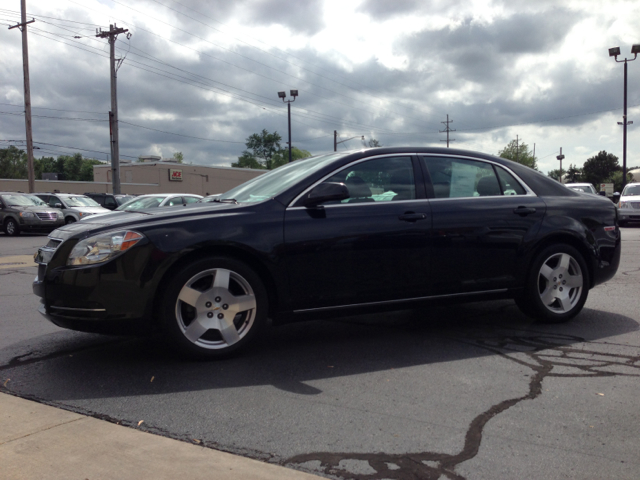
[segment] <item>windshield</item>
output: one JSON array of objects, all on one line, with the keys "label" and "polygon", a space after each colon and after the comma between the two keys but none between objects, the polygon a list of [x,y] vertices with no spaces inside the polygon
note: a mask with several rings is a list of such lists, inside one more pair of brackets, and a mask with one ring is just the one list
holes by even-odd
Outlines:
[{"label": "windshield", "polygon": [[130,196],[123,196],[121,197],[115,197],[118,204],[118,205],[122,205],[130,201],[136,197]]},{"label": "windshield", "polygon": [[344,156],[344,153],[312,157],[294,161],[255,178],[221,195],[219,199],[234,199],[240,203],[246,203],[259,202],[274,197],[287,189],[305,177],[314,173],[335,159]]},{"label": "windshield", "polygon": [[73,207],[83,207],[87,206],[91,207],[100,206],[97,202],[90,198],[81,196],[74,197],[65,197],[65,202],[68,206]]},{"label": "windshield", "polygon": [[31,207],[37,205],[30,198],[25,195],[17,194],[6,194],[1,196],[6,205],[11,206],[27,206]]},{"label": "windshield", "polygon": [[633,196],[640,195],[640,185],[628,185],[625,189],[622,194],[622,196]]},{"label": "windshield", "polygon": [[135,198],[126,203],[123,204],[114,210],[120,211],[141,210],[141,209],[152,208],[158,207],[162,201],[167,197],[164,196],[155,196],[151,197],[147,197]]},{"label": "windshield", "polygon": [[33,201],[34,203],[35,204],[39,206],[48,206],[48,204],[38,197],[34,195],[24,195]]}]

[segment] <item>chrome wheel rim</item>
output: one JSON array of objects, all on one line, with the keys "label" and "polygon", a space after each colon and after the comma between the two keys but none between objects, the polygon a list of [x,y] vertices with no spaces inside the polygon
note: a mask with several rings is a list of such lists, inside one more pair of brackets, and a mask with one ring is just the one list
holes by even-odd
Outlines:
[{"label": "chrome wheel rim", "polygon": [[192,343],[202,348],[209,349],[222,349],[230,347],[246,336],[251,329],[256,317],[257,301],[253,290],[248,282],[240,275],[232,271],[218,268],[204,271],[199,273],[188,280],[179,292],[175,310],[176,319],[184,337]]},{"label": "chrome wheel rim", "polygon": [[12,221],[8,221],[6,225],[6,230],[9,235],[13,235],[15,234],[16,226],[14,222]]},{"label": "chrome wheel rim", "polygon": [[538,276],[538,290],[540,299],[547,309],[556,314],[563,314],[572,310],[580,300],[581,294],[584,287],[584,282],[582,272],[578,263],[571,255],[564,253],[558,253],[551,256],[543,263]]}]

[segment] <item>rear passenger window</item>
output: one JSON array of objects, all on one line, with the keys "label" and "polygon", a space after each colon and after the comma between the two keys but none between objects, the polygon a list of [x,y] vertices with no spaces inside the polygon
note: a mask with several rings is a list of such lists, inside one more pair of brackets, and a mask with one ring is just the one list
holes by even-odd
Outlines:
[{"label": "rear passenger window", "polygon": [[104,206],[107,207],[111,207],[116,208],[117,206],[116,200],[112,197],[107,197],[105,198],[104,199]]},{"label": "rear passenger window", "polygon": [[490,164],[471,160],[451,158],[424,157],[434,189],[435,198],[458,198],[484,196],[501,196],[502,192],[493,168]]},{"label": "rear passenger window", "polygon": [[497,172],[501,187],[505,195],[525,195],[526,191],[510,173],[500,167],[496,167]]}]

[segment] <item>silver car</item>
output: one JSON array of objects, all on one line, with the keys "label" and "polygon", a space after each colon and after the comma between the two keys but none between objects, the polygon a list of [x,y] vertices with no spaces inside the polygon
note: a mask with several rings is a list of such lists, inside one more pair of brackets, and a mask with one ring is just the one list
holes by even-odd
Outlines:
[{"label": "silver car", "polygon": [[619,225],[624,226],[630,222],[640,222],[640,183],[630,183],[625,186],[618,203],[618,211]]},{"label": "silver car", "polygon": [[6,235],[14,236],[19,235],[21,231],[30,232],[48,233],[64,224],[64,218],[62,212],[58,209],[54,209],[47,206],[39,205],[27,195],[19,193],[5,192],[0,192],[0,222]]},{"label": "silver car", "polygon": [[112,211],[103,207],[92,199],[84,195],[75,194],[53,193],[35,193],[35,195],[42,199],[51,207],[61,209],[64,215],[65,223],[73,223],[89,216],[101,213],[109,213]]}]

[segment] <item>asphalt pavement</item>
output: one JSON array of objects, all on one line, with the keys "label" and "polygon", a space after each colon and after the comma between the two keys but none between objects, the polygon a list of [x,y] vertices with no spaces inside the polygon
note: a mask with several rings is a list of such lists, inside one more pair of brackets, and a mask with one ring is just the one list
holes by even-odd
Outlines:
[{"label": "asphalt pavement", "polygon": [[510,300],[321,321],[269,329],[253,349],[240,356],[218,362],[187,362],[168,353],[161,342],[150,339],[107,337],[67,331],[49,324],[35,312],[39,300],[29,290],[36,267],[21,264],[47,239],[29,235],[16,239],[0,236],[0,330],[0,466],[14,478],[159,478],[181,475],[190,478],[270,478],[312,474],[339,479],[504,479],[523,478],[636,479],[640,470],[637,399],[640,394],[640,346],[638,296],[640,280],[640,227],[623,229],[623,260],[617,277],[591,291],[584,311],[572,322],[562,325],[537,325],[521,315]]}]

